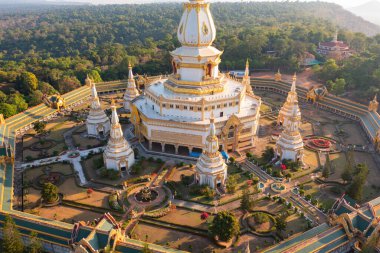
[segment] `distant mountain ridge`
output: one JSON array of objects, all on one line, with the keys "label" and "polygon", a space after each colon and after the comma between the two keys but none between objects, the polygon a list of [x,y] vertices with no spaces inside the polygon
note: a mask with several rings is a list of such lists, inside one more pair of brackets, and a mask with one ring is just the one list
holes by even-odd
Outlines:
[{"label": "distant mountain ridge", "polygon": [[366,19],[367,20],[372,22],[378,25],[380,25],[380,1],[376,0],[374,0],[365,3],[359,6],[348,9],[355,14],[360,16]]}]

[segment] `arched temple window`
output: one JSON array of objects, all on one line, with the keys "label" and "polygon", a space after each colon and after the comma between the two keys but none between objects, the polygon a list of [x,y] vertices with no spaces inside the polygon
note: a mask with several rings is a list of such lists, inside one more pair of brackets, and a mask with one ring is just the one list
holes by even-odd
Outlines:
[{"label": "arched temple window", "polygon": [[206,71],[206,77],[211,77],[212,68],[212,64],[207,64]]},{"label": "arched temple window", "polygon": [[177,65],[175,61],[172,61],[173,74],[177,74]]}]

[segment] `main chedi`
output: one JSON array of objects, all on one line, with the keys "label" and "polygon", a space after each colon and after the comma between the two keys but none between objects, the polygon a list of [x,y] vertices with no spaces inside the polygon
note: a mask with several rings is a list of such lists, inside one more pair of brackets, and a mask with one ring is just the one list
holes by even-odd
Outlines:
[{"label": "main chedi", "polygon": [[210,119],[210,127],[209,134],[206,139],[205,149],[199,158],[196,167],[196,172],[195,177],[197,182],[202,185],[207,185],[213,188],[220,186],[224,186],[225,182],[227,178],[227,166],[223,159],[221,154],[218,149],[219,148],[218,139],[216,135],[216,131],[213,114]]},{"label": "main chedi", "polygon": [[129,69],[128,78],[127,88],[124,94],[124,109],[128,111],[130,111],[130,105],[133,99],[134,99],[139,96],[139,92],[136,87],[136,83],[133,75],[132,68],[131,64],[129,62],[128,71]]},{"label": "main chedi", "polygon": [[106,168],[116,170],[123,172],[127,171],[128,173],[130,167],[134,164],[135,160],[134,153],[128,142],[124,137],[121,125],[120,125],[115,103],[112,101],[111,109],[112,109],[111,127],[109,140],[105,150],[103,154],[104,163]]},{"label": "main chedi", "polygon": [[91,98],[90,110],[86,121],[86,124],[88,136],[94,136],[92,137],[102,138],[106,137],[109,133],[110,129],[110,121],[103,109],[102,110],[98,95],[96,89],[95,85],[91,79],[87,76],[86,81],[86,85],[89,85],[91,90],[92,97]]},{"label": "main chedi", "polygon": [[213,110],[215,117],[215,125],[221,148],[226,151],[240,151],[254,147],[260,113],[261,98],[254,95],[246,79],[244,84],[238,81],[230,79],[219,71],[222,52],[212,46],[216,36],[216,30],[210,10],[210,4],[203,0],[191,0],[184,4],[184,12],[179,24],[177,35],[178,39],[182,46],[171,52],[172,60],[171,64],[173,72],[168,78],[163,78],[146,86],[144,95],[134,100],[131,109],[131,120],[134,125],[136,134],[141,142],[146,143],[148,148],[158,151],[185,154],[202,153],[208,133],[208,120]]},{"label": "main chedi", "polygon": [[284,128],[277,141],[275,150],[276,154],[281,160],[286,159],[294,161],[298,161],[303,162],[303,154],[304,146],[302,137],[299,130],[301,123],[301,113],[299,108],[297,95],[296,90],[296,74],[293,78],[293,82],[289,93],[286,101],[281,109],[278,117],[278,121]]}]

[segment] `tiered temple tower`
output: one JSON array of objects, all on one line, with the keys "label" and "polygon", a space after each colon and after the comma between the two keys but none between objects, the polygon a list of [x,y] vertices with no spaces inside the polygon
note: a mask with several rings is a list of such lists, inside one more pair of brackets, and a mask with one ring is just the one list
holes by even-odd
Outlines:
[{"label": "tiered temple tower", "polygon": [[296,112],[299,117],[301,117],[301,113],[298,106],[298,99],[296,91],[296,82],[297,78],[296,74],[294,74],[291,89],[284,104],[280,110],[277,120],[277,124],[279,125],[283,125],[286,118],[290,118],[293,113],[293,108],[298,108],[297,112]]},{"label": "tiered temple tower", "polygon": [[115,103],[112,101],[111,109],[112,109],[111,127],[110,136],[108,143],[103,155],[105,166],[107,169],[111,169],[118,170],[122,172],[129,171],[129,168],[135,163],[134,153],[128,142],[124,137],[121,125],[120,125]]},{"label": "tiered temple tower", "polygon": [[128,70],[129,68],[128,79],[128,85],[124,95],[124,109],[128,111],[130,111],[130,105],[133,99],[134,99],[140,95],[139,92],[136,87],[136,84],[132,70],[132,67],[130,63],[129,62]]},{"label": "tiered temple tower", "polygon": [[196,165],[196,180],[199,184],[203,185],[207,185],[213,188],[224,185],[227,178],[227,166],[223,159],[221,154],[218,149],[219,148],[218,139],[216,135],[216,131],[213,114],[210,119],[210,125],[209,134],[206,139],[205,148]]},{"label": "tiered temple tower", "polygon": [[276,154],[281,160],[288,159],[294,161],[303,161],[303,154],[304,146],[302,137],[299,130],[301,123],[301,113],[299,108],[297,95],[296,90],[296,76],[294,76],[292,85],[291,90],[288,94],[287,100],[284,105],[281,109],[278,122],[283,125],[284,129],[280,135],[277,141],[275,150]]},{"label": "tiered temple tower", "polygon": [[92,80],[88,77],[86,79],[86,85],[90,85],[92,97],[92,100],[90,105],[90,109],[86,122],[87,132],[89,136],[98,137],[98,138],[102,138],[106,137],[109,133],[110,129],[110,120],[102,109],[100,103],[98,95],[96,89],[95,85]]},{"label": "tiered temple tower", "polygon": [[251,84],[249,68],[249,63],[248,58],[246,62],[245,72],[242,82],[242,83],[246,88],[247,95],[248,94],[252,95],[254,94],[253,91]]},{"label": "tiered temple tower", "polygon": [[246,90],[249,86],[238,81],[230,79],[219,71],[222,52],[212,46],[216,36],[216,30],[210,10],[210,4],[203,0],[191,0],[184,4],[184,12],[179,25],[177,36],[182,46],[171,52],[173,73],[167,78],[156,81],[146,87],[144,96],[141,96],[133,101],[131,119],[140,141],[145,142],[148,148],[153,150],[172,153],[187,154],[202,153],[208,133],[208,120],[213,110],[215,117],[216,134],[220,141],[220,148],[226,151],[238,151],[254,147],[254,138],[257,133],[261,98]]}]

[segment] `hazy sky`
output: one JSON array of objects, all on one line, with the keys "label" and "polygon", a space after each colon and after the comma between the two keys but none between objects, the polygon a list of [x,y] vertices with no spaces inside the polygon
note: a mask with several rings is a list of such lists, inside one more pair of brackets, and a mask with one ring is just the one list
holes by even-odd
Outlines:
[{"label": "hazy sky", "polygon": [[[152,2],[162,2],[166,1],[175,2],[182,2],[186,0],[67,0],[65,1],[84,2],[90,2],[94,4],[116,4],[131,3]],[[341,5],[345,7],[349,7],[356,6],[360,5],[366,2],[368,0],[323,0],[329,2],[334,2]],[[210,2],[217,1],[243,1],[241,0],[209,0]],[[248,0],[251,1],[264,1],[262,0]],[[316,1],[314,0],[306,0],[307,1]],[[284,0],[277,0],[280,1],[286,1]],[[247,0],[242,0],[245,1],[249,1]],[[270,1],[274,1],[276,0],[272,0]],[[301,0],[301,1],[305,1],[305,0]]]}]

